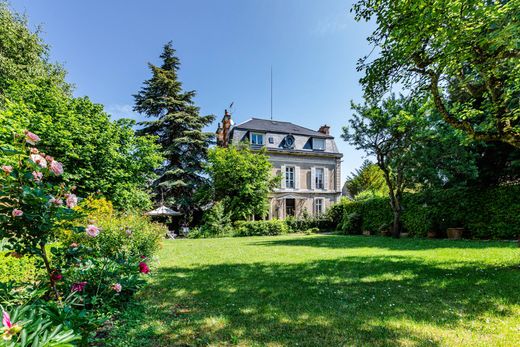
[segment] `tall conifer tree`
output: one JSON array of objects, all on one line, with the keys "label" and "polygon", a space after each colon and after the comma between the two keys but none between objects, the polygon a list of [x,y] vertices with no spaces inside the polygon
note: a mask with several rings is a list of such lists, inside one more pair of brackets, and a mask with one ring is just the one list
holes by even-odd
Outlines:
[{"label": "tall conifer tree", "polygon": [[140,123],[143,127],[139,132],[143,134],[156,135],[166,160],[159,173],[159,177],[154,184],[156,199],[179,209],[189,217],[201,202],[197,200],[197,192],[206,182],[203,165],[207,157],[207,150],[213,138],[213,133],[204,132],[203,128],[211,123],[214,119],[213,115],[200,116],[198,107],[194,104],[195,91],[186,91],[182,89],[182,84],[178,79],[178,73],[180,62],[170,41],[165,45],[161,56],[162,62],[161,67],[148,63],[153,76],[145,82],[141,90],[134,96],[135,100],[134,110],[154,119]]}]

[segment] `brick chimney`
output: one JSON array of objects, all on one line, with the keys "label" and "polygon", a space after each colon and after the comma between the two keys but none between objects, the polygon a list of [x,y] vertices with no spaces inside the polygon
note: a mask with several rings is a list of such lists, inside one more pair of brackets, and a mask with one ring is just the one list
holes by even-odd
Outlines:
[{"label": "brick chimney", "polygon": [[227,110],[225,110],[225,113],[220,123],[218,123],[218,128],[216,132],[217,141],[217,145],[221,147],[227,147],[229,142],[229,137],[232,123],[231,116]]},{"label": "brick chimney", "polygon": [[221,124],[219,121],[218,126],[216,133],[217,145],[220,147],[222,147],[224,142],[224,136],[223,138],[224,132],[223,134],[222,122]]},{"label": "brick chimney", "polygon": [[322,133],[326,135],[327,135],[331,134],[329,132],[330,128],[327,124],[323,125],[319,128],[318,132]]}]

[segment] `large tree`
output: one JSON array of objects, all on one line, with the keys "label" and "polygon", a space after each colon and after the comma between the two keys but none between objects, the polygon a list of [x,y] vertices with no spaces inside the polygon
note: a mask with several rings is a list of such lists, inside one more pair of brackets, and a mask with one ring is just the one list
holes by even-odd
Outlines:
[{"label": "large tree", "polygon": [[378,196],[383,196],[388,194],[388,190],[383,173],[377,164],[372,163],[370,160],[365,160],[362,164],[360,168],[356,169],[346,180],[344,187],[348,193],[353,198],[369,197]]},{"label": "large tree", "polygon": [[428,89],[437,109],[447,123],[465,132],[475,139],[490,142],[502,142],[520,148],[520,16],[520,1],[495,0],[456,0],[410,1],[362,0],[353,6],[357,20],[374,20],[377,28],[368,39],[374,46],[375,58],[369,55],[361,59],[358,68],[366,73],[361,80],[367,100],[377,101],[397,83],[412,90]]},{"label": "large tree", "polygon": [[212,182],[214,200],[223,202],[225,212],[230,214],[232,220],[243,220],[251,218],[255,216],[264,217],[268,211],[268,194],[277,184],[281,178],[272,175],[272,167],[267,156],[264,151],[256,152],[252,152],[247,145],[242,145],[238,147],[232,146],[225,148],[217,147],[210,150],[209,154],[208,169]]},{"label": "large tree", "polygon": [[165,45],[160,57],[162,61],[160,66],[149,63],[152,77],[145,82],[141,90],[134,96],[135,100],[134,110],[155,119],[140,123],[143,127],[138,133],[145,135],[153,135],[157,137],[166,161],[159,171],[159,177],[154,185],[157,199],[182,210],[187,218],[199,207],[202,202],[198,201],[196,192],[206,184],[207,179],[204,173],[204,163],[207,157],[207,150],[213,139],[213,133],[204,132],[203,128],[211,123],[214,119],[213,115],[200,116],[199,108],[194,104],[195,91],[185,91],[178,77],[180,62],[176,56],[171,41]]}]

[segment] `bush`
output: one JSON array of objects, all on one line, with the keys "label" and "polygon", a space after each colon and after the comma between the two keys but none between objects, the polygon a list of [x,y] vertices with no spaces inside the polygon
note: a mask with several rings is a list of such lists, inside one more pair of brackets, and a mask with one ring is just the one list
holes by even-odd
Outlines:
[{"label": "bush", "polygon": [[286,223],[282,220],[275,220],[257,221],[253,221],[237,222],[234,236],[271,236],[285,234],[289,232],[289,229]]},{"label": "bush", "polygon": [[[515,186],[480,189],[456,188],[440,190],[427,190],[417,193],[406,193],[403,197],[403,205],[402,222],[404,229],[412,235],[425,237],[429,231],[445,232],[447,227],[465,227],[468,237],[491,239],[517,239],[520,228],[520,185]],[[384,229],[392,222],[392,213],[388,198],[373,198],[361,201],[350,201],[344,200],[329,209],[328,216],[339,230],[344,230],[344,223],[348,220],[347,216],[355,212],[362,216],[362,230],[369,230],[373,232]]]},{"label": "bush", "polygon": [[362,233],[362,229],[363,217],[359,212],[351,212],[353,213],[345,214],[344,216],[341,225],[340,230],[345,234],[352,234],[356,235]]},{"label": "bush", "polygon": [[210,237],[227,236],[231,235],[233,230],[231,222],[230,215],[224,211],[224,204],[221,202],[216,202],[210,210],[206,212],[203,218],[203,223],[198,230],[190,232],[187,237],[194,238],[203,238]]}]

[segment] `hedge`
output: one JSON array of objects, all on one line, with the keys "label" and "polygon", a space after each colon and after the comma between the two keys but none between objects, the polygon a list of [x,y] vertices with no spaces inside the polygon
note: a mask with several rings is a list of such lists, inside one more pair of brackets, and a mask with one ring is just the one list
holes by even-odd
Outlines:
[{"label": "hedge", "polygon": [[282,220],[263,220],[261,221],[254,221],[236,222],[236,230],[233,236],[271,236],[289,233],[289,229],[286,223]]},{"label": "hedge", "polygon": [[[484,189],[474,188],[458,188],[439,190],[429,190],[416,193],[406,193],[403,197],[403,208],[402,221],[404,229],[412,235],[425,236],[430,231],[436,231],[443,233],[449,227],[464,227],[466,231],[466,237],[485,239],[516,239],[520,233],[520,185]],[[341,229],[344,214],[359,213],[362,217],[362,229],[377,232],[389,226],[392,222],[392,212],[387,198],[372,198],[367,200],[357,201],[343,201],[329,209],[329,216],[335,225]]]}]

